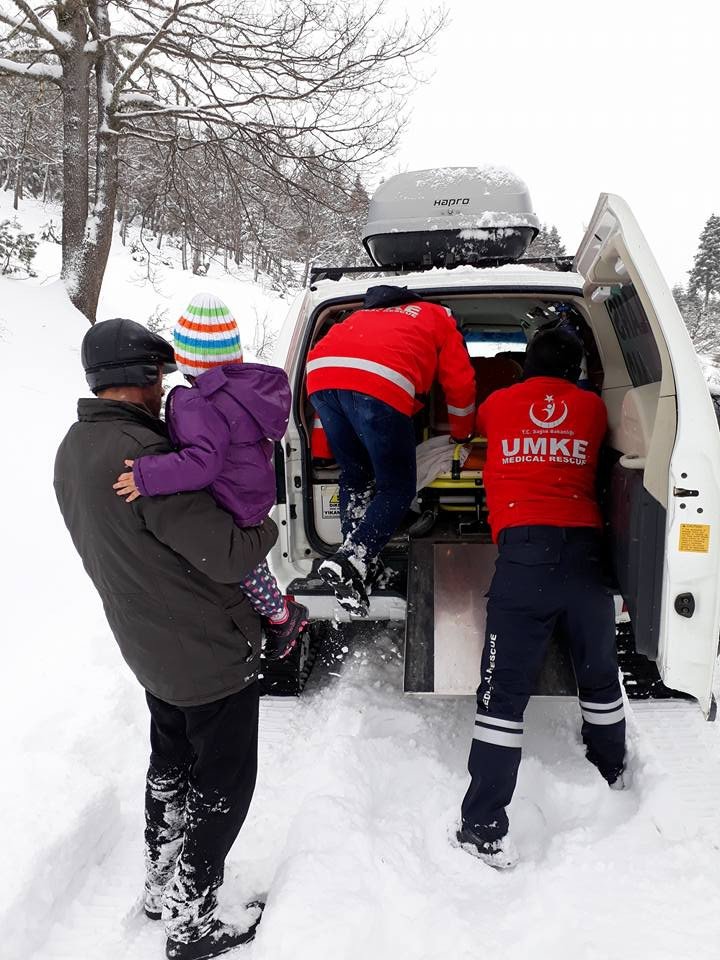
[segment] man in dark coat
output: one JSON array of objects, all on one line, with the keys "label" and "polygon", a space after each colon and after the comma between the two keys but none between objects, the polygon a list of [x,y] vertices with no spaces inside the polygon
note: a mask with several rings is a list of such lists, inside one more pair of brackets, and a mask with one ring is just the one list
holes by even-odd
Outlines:
[{"label": "man in dark coat", "polygon": [[59,447],[55,467],[55,490],[63,517],[85,568],[102,599],[107,619],[125,660],[145,689],[151,716],[151,754],[146,793],[146,862],[145,913],[152,919],[164,918],[167,935],[167,956],[193,960],[216,955],[252,938],[260,913],[245,930],[221,923],[216,917],[216,893],[223,880],[224,861],[246,817],[255,784],[257,760],[258,680],[261,638],[259,620],[238,584],[266,555],[278,535],[272,520],[241,530],[205,491],[138,499],[129,506],[116,496],[112,486],[125,460],[172,450],[160,415],[163,373],[175,369],[171,345],[133,321],[118,319],[96,324],[83,339],[82,358],[89,386],[97,397],[78,401],[78,418]]}]

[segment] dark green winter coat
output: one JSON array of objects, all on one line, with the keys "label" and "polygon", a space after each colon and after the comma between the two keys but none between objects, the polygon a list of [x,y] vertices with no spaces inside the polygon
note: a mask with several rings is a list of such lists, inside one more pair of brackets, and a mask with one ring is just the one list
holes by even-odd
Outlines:
[{"label": "dark green winter coat", "polygon": [[139,405],[109,400],[81,399],[78,406],[79,421],[73,425],[58,449],[55,465],[55,489],[61,512],[86,570],[102,599],[107,618],[124,658],[144,688],[166,702],[180,706],[202,705],[235,693],[257,678],[260,649],[260,621],[237,584],[264,558],[277,538],[277,526],[269,519],[257,528],[240,529],[205,491],[138,499],[131,504],[116,495],[112,485],[124,468],[124,460],[171,450],[163,423]]}]

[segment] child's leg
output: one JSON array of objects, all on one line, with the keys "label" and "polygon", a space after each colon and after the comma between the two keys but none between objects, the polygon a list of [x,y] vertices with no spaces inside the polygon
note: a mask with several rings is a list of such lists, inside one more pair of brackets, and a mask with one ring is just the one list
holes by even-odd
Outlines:
[{"label": "child's leg", "polygon": [[284,622],[288,615],[287,605],[276,581],[269,569],[267,562],[263,561],[242,581],[240,585],[255,611],[275,623]]}]

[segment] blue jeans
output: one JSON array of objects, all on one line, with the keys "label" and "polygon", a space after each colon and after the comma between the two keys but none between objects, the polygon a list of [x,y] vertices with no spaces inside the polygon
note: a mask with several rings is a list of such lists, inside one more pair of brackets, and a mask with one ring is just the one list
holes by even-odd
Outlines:
[{"label": "blue jeans", "polygon": [[412,419],[382,401],[364,394],[347,390],[323,390],[311,395],[310,399],[321,421],[340,470],[340,507],[343,542],[340,552],[366,562],[378,555],[401,523],[416,493],[416,467],[415,438]]}]

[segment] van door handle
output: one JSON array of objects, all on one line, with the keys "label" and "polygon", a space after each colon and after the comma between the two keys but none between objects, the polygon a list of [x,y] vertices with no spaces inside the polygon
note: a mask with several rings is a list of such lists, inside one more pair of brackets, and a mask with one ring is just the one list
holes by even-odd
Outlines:
[{"label": "van door handle", "polygon": [[646,465],[646,457],[642,457],[634,455],[624,454],[619,458],[619,465],[627,469],[636,470],[644,470]]},{"label": "van door handle", "polygon": [[673,487],[673,496],[681,498],[686,498],[699,497],[699,491],[685,488]]}]

